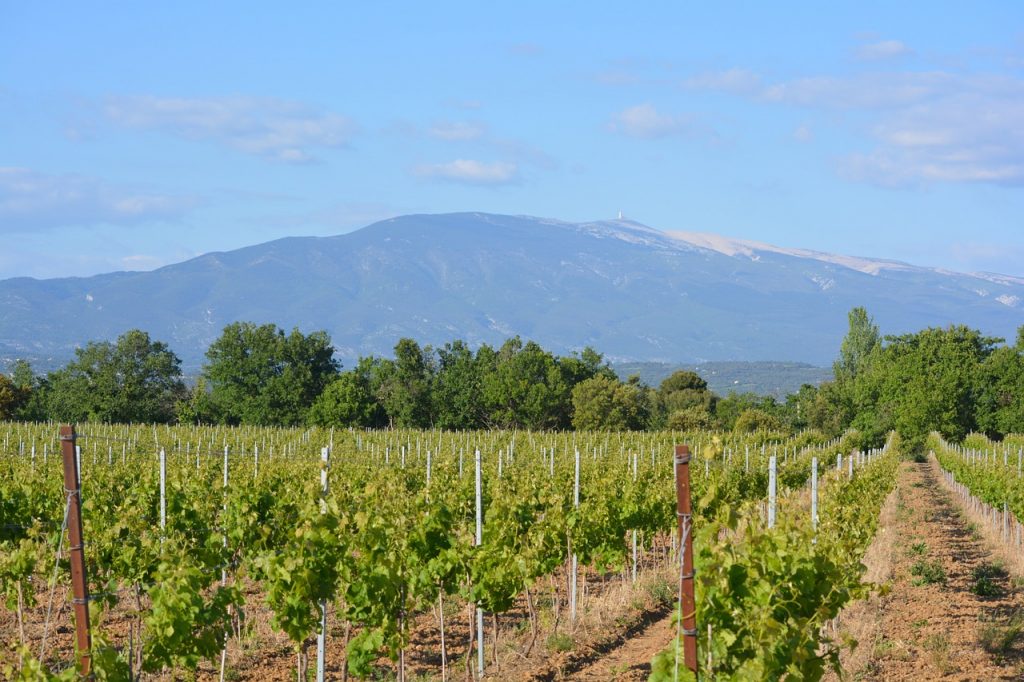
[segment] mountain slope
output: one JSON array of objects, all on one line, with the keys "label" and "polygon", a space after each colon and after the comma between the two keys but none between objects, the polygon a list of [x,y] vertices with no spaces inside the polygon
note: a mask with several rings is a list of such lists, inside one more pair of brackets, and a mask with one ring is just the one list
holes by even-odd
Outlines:
[{"label": "mountain slope", "polygon": [[405,216],[383,221],[349,234],[324,238],[288,238],[224,253],[213,253],[153,271],[46,280],[19,278],[0,281],[0,357],[28,356],[65,362],[76,345],[92,339],[109,339],[136,326],[169,343],[191,368],[199,365],[206,347],[231,321],[273,322],[285,328],[327,329],[345,359],[368,353],[387,353],[402,335],[435,345],[459,337],[474,343],[497,343],[517,333],[561,354],[590,344],[613,359],[685,362],[770,359],[828,364],[835,357],[851,306],[865,305],[887,334],[911,331],[930,325],[970,324],[989,334],[1012,337],[1024,318],[1024,279],[992,275],[966,275],[892,262],[791,250],[694,233],[666,233],[626,220],[576,224],[528,217],[467,213]]}]

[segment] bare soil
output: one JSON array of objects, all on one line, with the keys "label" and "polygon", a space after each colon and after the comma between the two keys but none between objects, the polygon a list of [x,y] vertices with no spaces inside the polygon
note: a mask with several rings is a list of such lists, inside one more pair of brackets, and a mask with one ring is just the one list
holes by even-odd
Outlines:
[{"label": "bare soil", "polygon": [[639,681],[646,680],[650,673],[653,658],[672,643],[675,633],[672,616],[672,611],[645,624],[641,630],[604,654],[600,655],[589,661],[577,671],[568,674],[565,679],[595,682],[604,682],[616,680],[629,681]]},{"label": "bare soil", "polygon": [[[984,526],[941,481],[934,464],[903,464],[895,490],[882,507],[879,530],[865,557],[867,581],[888,586],[888,592],[847,608],[827,631],[840,641],[859,643],[843,653],[844,679],[865,680],[1024,680],[1024,583],[1012,562],[1000,560],[1015,553],[989,543]],[[498,646],[494,648],[494,623],[488,615],[486,637],[489,680],[644,680],[649,675],[651,659],[670,644],[675,634],[671,616],[671,575],[662,546],[646,554],[642,581],[636,587],[622,574],[586,576],[579,621],[569,625],[563,572],[536,587],[537,635],[531,631],[525,598],[498,620]],[[270,614],[253,586],[246,586],[246,618],[239,637],[231,639],[228,649],[228,678],[234,680],[295,680],[296,654],[285,637],[270,626]],[[441,680],[439,609],[417,614],[405,663],[411,679]],[[444,605],[448,680],[471,680],[470,613],[467,604],[454,599]],[[73,634],[64,588],[58,588],[49,629],[49,660],[70,661]],[[134,626],[127,597],[97,627],[113,645],[127,648],[129,628]],[[344,663],[344,624],[330,618],[326,677],[339,680]],[[26,613],[25,633],[34,651],[38,651],[48,593],[40,586],[37,606]],[[0,638],[10,644],[18,640],[16,618],[10,610],[0,608]],[[197,679],[217,679],[216,661],[201,663]],[[377,679],[393,679],[395,664],[381,659]],[[0,654],[0,669],[14,660],[10,649]],[[159,674],[145,679],[170,679]]]},{"label": "bare soil", "polygon": [[937,677],[947,680],[1024,680],[1024,596],[1017,581],[1009,574],[941,480],[935,463],[904,463],[895,490],[883,509],[879,532],[865,560],[869,580],[889,584],[889,593],[849,608],[841,615],[838,637],[857,640],[859,645],[842,659],[849,678],[857,680],[924,680]]},{"label": "bare soil", "polygon": [[[581,567],[579,618],[571,624],[567,610],[568,574],[563,570],[533,586],[537,632],[532,631],[526,599],[522,596],[510,611],[500,615],[496,625],[491,613],[485,618],[486,680],[566,680],[585,667],[599,669],[604,656],[621,648],[618,657],[637,661],[635,667],[642,671],[657,652],[654,635],[648,643],[649,654],[640,645],[671,609],[671,572],[668,568],[668,543],[662,539],[642,554],[639,582],[634,586],[626,573],[601,574]],[[296,680],[297,655],[289,639],[271,625],[271,615],[257,586],[247,581],[242,585],[246,604],[237,634],[227,642],[226,678],[232,680]],[[44,627],[47,631],[46,662],[56,670],[72,664],[74,631],[66,587],[56,587],[48,626],[44,626],[49,592],[41,583],[36,590],[36,606],[26,609],[24,629],[32,653],[38,655]],[[440,609],[436,606],[416,615],[405,657],[408,680],[442,680]],[[446,680],[473,680],[476,662],[470,643],[473,612],[463,600],[453,597],[444,602]],[[136,604],[132,588],[119,590],[120,601],[92,626],[94,634],[125,653],[138,645],[137,621],[132,614]],[[344,639],[346,627],[329,609],[326,678],[341,679],[345,663]],[[0,678],[6,666],[18,665],[14,647],[20,638],[16,614],[0,605]],[[200,662],[195,680],[216,680],[219,676],[219,660]],[[397,663],[381,658],[373,679],[395,679]],[[306,643],[310,680],[315,669],[315,637]],[[583,679],[644,679],[646,674],[638,671],[632,678],[592,676]],[[141,675],[146,680],[176,679],[166,673]],[[144,611],[149,605],[144,594],[139,605]],[[672,638],[665,624],[663,641]]]}]

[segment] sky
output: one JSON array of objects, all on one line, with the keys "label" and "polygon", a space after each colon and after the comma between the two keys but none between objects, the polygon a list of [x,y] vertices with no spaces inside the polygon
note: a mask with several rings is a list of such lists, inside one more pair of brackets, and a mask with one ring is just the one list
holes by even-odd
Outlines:
[{"label": "sky", "polygon": [[1024,2],[945,3],[931,2],[510,3],[254,3],[0,3],[0,278],[82,276],[115,270],[151,269],[199,255],[290,236],[341,234],[399,214],[480,211],[583,221],[624,216],[659,229],[710,232],[784,246],[899,260],[955,270],[1024,274]]}]

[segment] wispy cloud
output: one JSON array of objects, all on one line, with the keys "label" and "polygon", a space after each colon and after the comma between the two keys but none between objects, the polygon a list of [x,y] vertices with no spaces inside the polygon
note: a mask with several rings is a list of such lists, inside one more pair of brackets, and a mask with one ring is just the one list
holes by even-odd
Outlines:
[{"label": "wispy cloud", "polygon": [[742,95],[766,103],[809,109],[856,112],[869,121],[865,129],[874,146],[840,159],[838,169],[847,178],[889,186],[909,185],[924,182],[976,182],[1024,185],[1024,129],[1019,122],[1024,119],[1024,80],[1003,75],[941,71],[868,72],[849,76],[811,76],[771,84],[749,76],[743,80],[748,88],[737,88],[733,77],[706,75],[690,80],[690,86]]},{"label": "wispy cloud", "polygon": [[516,164],[527,165],[549,171],[558,169],[560,165],[558,160],[550,155],[541,148],[523,140],[515,138],[497,138],[488,141],[488,145],[500,156]]},{"label": "wispy cloud", "polygon": [[480,109],[483,105],[481,101],[474,99],[449,99],[444,102],[445,106],[456,109],[474,111]]},{"label": "wispy cloud", "polygon": [[895,109],[950,94],[952,88],[962,83],[962,79],[947,72],[933,71],[927,72],[867,73],[847,77],[825,76],[812,76],[766,85],[753,95],[765,101],[805,107],[842,110],[857,109],[870,110]]},{"label": "wispy cloud", "polygon": [[544,48],[539,44],[528,42],[524,42],[509,46],[509,50],[513,55],[522,56],[538,56],[544,52]]},{"label": "wispy cloud", "polygon": [[414,170],[414,174],[422,178],[476,185],[495,186],[513,184],[520,182],[519,168],[517,164],[503,161],[487,162],[465,159],[457,159],[447,163],[419,165]]},{"label": "wispy cloud", "polygon": [[984,271],[1018,275],[1023,274],[1020,263],[1024,260],[1024,247],[1016,244],[1009,244],[1004,241],[998,243],[979,241],[961,241],[943,248],[946,252],[941,255],[955,262],[958,268],[967,271]]},{"label": "wispy cloud", "polygon": [[164,258],[156,256],[143,254],[134,254],[120,258],[120,265],[122,269],[132,271],[147,271],[156,269],[174,261],[170,261]]},{"label": "wispy cloud", "polygon": [[751,71],[739,68],[734,68],[721,71],[702,72],[683,80],[682,86],[687,89],[712,90],[736,94],[752,94],[760,91],[763,86],[762,77]]},{"label": "wispy cloud", "polygon": [[73,226],[102,224],[133,225],[149,222],[177,220],[200,203],[198,197],[173,195],[104,182],[96,178],[73,174],[55,175],[37,172],[26,168],[0,167],[0,233],[11,234]]},{"label": "wispy cloud", "polygon": [[659,112],[651,103],[645,103],[628,108],[612,116],[606,128],[611,132],[617,133],[630,137],[645,139],[653,139],[682,134],[692,134],[701,130],[691,116],[666,114]]},{"label": "wispy cloud", "polygon": [[881,40],[883,41],[872,42],[860,45],[856,51],[857,58],[863,61],[878,61],[889,60],[909,56],[913,54],[913,50],[901,41],[895,40]]},{"label": "wispy cloud", "polygon": [[594,75],[594,80],[601,85],[612,86],[631,86],[640,85],[646,83],[647,79],[631,69],[618,67],[602,71]]},{"label": "wispy cloud", "polygon": [[486,131],[486,126],[478,122],[462,122],[440,121],[432,125],[427,131],[430,136],[439,139],[447,141],[465,141],[478,139],[484,135]]},{"label": "wispy cloud", "polygon": [[128,128],[159,131],[189,140],[208,141],[226,146],[237,151],[287,163],[304,163],[316,160],[317,149],[346,147],[357,128],[352,119],[338,114],[316,110],[297,102],[273,98],[259,98],[238,96],[203,98],[173,98],[149,96],[120,96],[108,98],[104,108],[107,118],[115,124]]},{"label": "wispy cloud", "polygon": [[798,142],[805,143],[810,142],[814,140],[814,132],[808,125],[800,125],[793,131],[792,136],[793,139]]},{"label": "wispy cloud", "polygon": [[382,202],[338,202],[314,210],[297,213],[269,215],[259,219],[262,223],[277,228],[284,226],[290,228],[299,228],[308,231],[312,225],[317,228],[325,228],[334,232],[344,232],[399,215],[415,212],[423,212],[424,208],[401,207],[383,203]]}]

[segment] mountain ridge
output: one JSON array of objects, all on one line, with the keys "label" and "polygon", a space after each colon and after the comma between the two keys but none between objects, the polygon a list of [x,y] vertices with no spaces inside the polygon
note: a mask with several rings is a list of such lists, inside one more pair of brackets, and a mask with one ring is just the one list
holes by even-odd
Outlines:
[{"label": "mountain ridge", "polygon": [[778,247],[706,233],[662,231],[627,219],[576,223],[544,218],[478,213],[400,215],[346,234],[323,237],[288,237],[227,251],[213,252],[146,272],[123,271],[80,278],[0,280],[0,358],[24,356],[67,360],[75,346],[96,339],[110,339],[135,326],[170,344],[189,368],[199,365],[206,347],[230,321],[242,320],[329,331],[343,360],[370,353],[387,354],[401,335],[436,345],[459,337],[474,345],[498,342],[516,333],[564,354],[590,344],[615,361],[655,361],[691,364],[719,360],[778,360],[830,365],[845,329],[846,314],[855,304],[867,307],[887,334],[961,322],[1009,339],[1024,320],[1024,280],[1011,275],[956,273],[898,262]]}]

